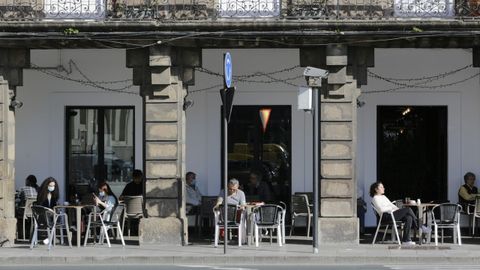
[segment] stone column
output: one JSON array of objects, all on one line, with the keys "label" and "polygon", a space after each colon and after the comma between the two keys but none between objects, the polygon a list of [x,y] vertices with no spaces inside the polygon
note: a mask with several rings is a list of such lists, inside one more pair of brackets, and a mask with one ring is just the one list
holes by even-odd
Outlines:
[{"label": "stone column", "polygon": [[15,123],[14,112],[15,108],[10,106],[10,102],[15,98],[16,90],[16,86],[22,85],[23,73],[23,68],[29,66],[30,62],[29,56],[29,50],[19,49],[1,49],[0,52],[0,240],[9,239],[8,245],[12,245],[16,236],[15,199],[15,140]]},{"label": "stone column", "polygon": [[148,218],[141,219],[139,227],[139,238],[140,244],[182,245],[188,243],[188,224],[185,211],[185,199],[184,195],[185,185],[185,114],[183,110],[183,104],[188,85],[193,84],[194,80],[193,76],[194,72],[193,67],[200,65],[201,50],[182,49],[171,47],[159,46],[146,49],[132,50],[127,51],[127,67],[133,67],[134,84],[139,85],[143,101],[143,145],[144,153],[143,162],[146,181],[145,188],[145,206]]},{"label": "stone column", "polygon": [[[300,60],[301,66],[312,66],[328,70],[329,75],[321,90],[320,96],[321,100],[320,123],[320,141],[319,145],[320,161],[320,201],[319,238],[320,244],[359,244],[359,223],[356,214],[356,184],[355,169],[357,116],[356,111],[356,101],[360,92],[355,79],[347,73],[348,59],[347,47],[342,45],[332,45],[327,47],[300,49]],[[353,61],[356,68],[357,62]]]}]

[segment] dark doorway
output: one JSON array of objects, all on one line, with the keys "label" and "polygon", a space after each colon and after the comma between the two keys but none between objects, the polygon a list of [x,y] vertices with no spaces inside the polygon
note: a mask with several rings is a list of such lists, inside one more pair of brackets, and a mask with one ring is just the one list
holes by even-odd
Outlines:
[{"label": "dark doorway", "polygon": [[[273,193],[272,200],[279,201],[288,202],[291,189],[291,107],[279,105],[267,105],[263,106],[234,106],[233,108],[230,122],[228,126],[228,174],[229,178],[237,178],[244,189],[248,189],[249,172],[253,170],[263,175],[263,181],[267,183]],[[247,196],[247,200],[253,201],[259,199],[252,196]]]},{"label": "dark doorway", "polygon": [[386,188],[386,194],[391,200],[402,199],[406,197],[413,199],[419,198],[423,201],[443,201],[447,199],[447,106],[377,106],[377,179],[383,182]]}]

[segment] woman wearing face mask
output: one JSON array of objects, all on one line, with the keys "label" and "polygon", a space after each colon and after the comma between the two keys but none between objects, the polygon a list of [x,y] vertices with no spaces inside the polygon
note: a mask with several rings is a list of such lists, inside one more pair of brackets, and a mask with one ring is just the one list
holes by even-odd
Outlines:
[{"label": "woman wearing face mask", "polygon": [[37,196],[37,205],[40,205],[48,208],[53,209],[53,207],[57,205],[57,203],[59,196],[59,190],[57,181],[52,177],[49,177],[45,179],[40,187],[40,191]]},{"label": "woman wearing face mask", "polygon": [[105,210],[105,217],[108,219],[109,214],[112,210],[117,204],[118,202],[117,198],[112,191],[110,187],[106,182],[103,182],[98,185],[98,196],[94,194],[93,193],[95,204],[103,210]]}]

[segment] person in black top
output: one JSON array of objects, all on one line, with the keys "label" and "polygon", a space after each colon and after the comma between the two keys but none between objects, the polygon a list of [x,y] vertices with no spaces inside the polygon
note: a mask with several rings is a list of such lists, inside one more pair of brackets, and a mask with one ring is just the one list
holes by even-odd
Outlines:
[{"label": "person in black top", "polygon": [[122,200],[124,196],[139,196],[143,195],[143,174],[141,170],[137,169],[133,171],[132,176],[132,181],[126,185],[121,194],[119,199]]},{"label": "person in black top", "polygon": [[[465,212],[472,210],[473,212],[473,208],[475,203],[475,199],[477,195],[478,191],[477,187],[475,185],[476,176],[471,172],[467,172],[464,176],[464,180],[465,184],[461,186],[458,192],[459,202]],[[471,208],[469,209],[468,208],[469,206]]]},{"label": "person in black top", "polygon": [[258,172],[254,171],[253,171],[251,172],[250,173],[248,186],[247,184],[246,188],[246,192],[245,192],[247,196],[256,198],[261,201],[264,202],[269,202],[273,201],[273,198],[272,193],[269,186],[267,182],[262,181],[262,174]]},{"label": "person in black top", "polygon": [[37,196],[37,200],[36,204],[39,205],[52,209],[57,205],[57,202],[59,198],[59,189],[57,181],[53,177],[49,177],[45,179],[40,187],[40,190]]}]

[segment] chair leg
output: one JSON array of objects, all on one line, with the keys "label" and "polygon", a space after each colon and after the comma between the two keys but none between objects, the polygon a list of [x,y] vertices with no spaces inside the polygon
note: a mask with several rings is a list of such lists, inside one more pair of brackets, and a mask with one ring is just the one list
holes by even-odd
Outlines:
[{"label": "chair leg", "polygon": [[255,244],[257,248],[259,245],[259,229],[257,225],[255,223],[254,227],[255,235]]},{"label": "chair leg", "polygon": [[218,246],[219,230],[219,226],[217,225],[215,225],[215,236],[214,243],[214,247],[217,247]]},{"label": "chair leg", "polygon": [[[87,244],[88,238],[90,234],[90,231],[91,219],[89,218],[86,230],[84,244],[84,248]],[[80,241],[80,239],[76,240],[79,241]],[[94,242],[96,241],[94,238]]]},{"label": "chair leg", "polygon": [[25,222],[26,224],[26,219],[24,216],[23,221],[23,236],[22,234],[23,240],[26,240],[26,230],[25,226],[26,228]]},{"label": "chair leg", "polygon": [[307,226],[307,237],[309,237],[310,233],[310,229],[312,217],[311,216],[307,216],[307,221],[308,219]]},{"label": "chair leg", "polygon": [[401,245],[401,243],[397,227],[394,223],[394,225],[392,225],[393,229],[394,229],[398,244]]},{"label": "chair leg", "polygon": [[[36,245],[37,241],[38,232],[37,228],[38,228],[36,224],[35,224],[33,232],[33,235],[31,237],[31,242],[30,249],[33,249],[33,246]],[[33,223],[33,220],[32,221]]]},{"label": "chair leg", "polygon": [[123,236],[123,232],[120,226],[120,222],[117,222],[117,228],[119,233],[118,233],[120,236],[122,244],[122,246],[125,246],[124,238]]},{"label": "chair leg", "polygon": [[111,246],[108,234],[108,230],[105,225],[102,225],[103,230],[105,238],[106,238],[109,249]]},{"label": "chair leg", "polygon": [[[384,231],[382,239],[382,243],[386,242],[385,241],[385,238],[389,228],[389,225],[386,225]],[[393,228],[391,233],[392,237],[393,239]]]},{"label": "chair leg", "polygon": [[283,241],[282,236],[282,234],[281,225],[278,225],[277,230],[277,241],[280,247],[281,246],[282,246]]},{"label": "chair leg", "polygon": [[291,237],[295,226],[295,218],[292,214],[292,222],[290,231],[290,235]]},{"label": "chair leg", "polygon": [[374,245],[379,231],[381,225],[379,224],[378,223],[377,227],[372,243],[372,245]]},{"label": "chair leg", "polygon": [[457,224],[456,229],[458,237],[457,235],[457,237],[458,245],[462,245],[461,234],[460,228],[460,224]]},{"label": "chair leg", "polygon": [[435,239],[435,246],[438,246],[438,226],[436,225],[434,225],[435,237],[434,235]]},{"label": "chair leg", "polygon": [[282,222],[282,240],[283,242],[281,243],[286,244],[285,233],[285,219],[283,219]]},{"label": "chair leg", "polygon": [[473,215],[472,220],[472,237],[474,237],[475,233],[475,218],[476,220],[475,215]]},{"label": "chair leg", "polygon": [[241,225],[239,225],[238,228],[238,246],[241,247],[242,245],[242,240],[243,242],[242,235],[242,230],[243,230]]},{"label": "chair leg", "polygon": [[444,244],[444,230],[445,229],[441,228],[441,243]]}]

